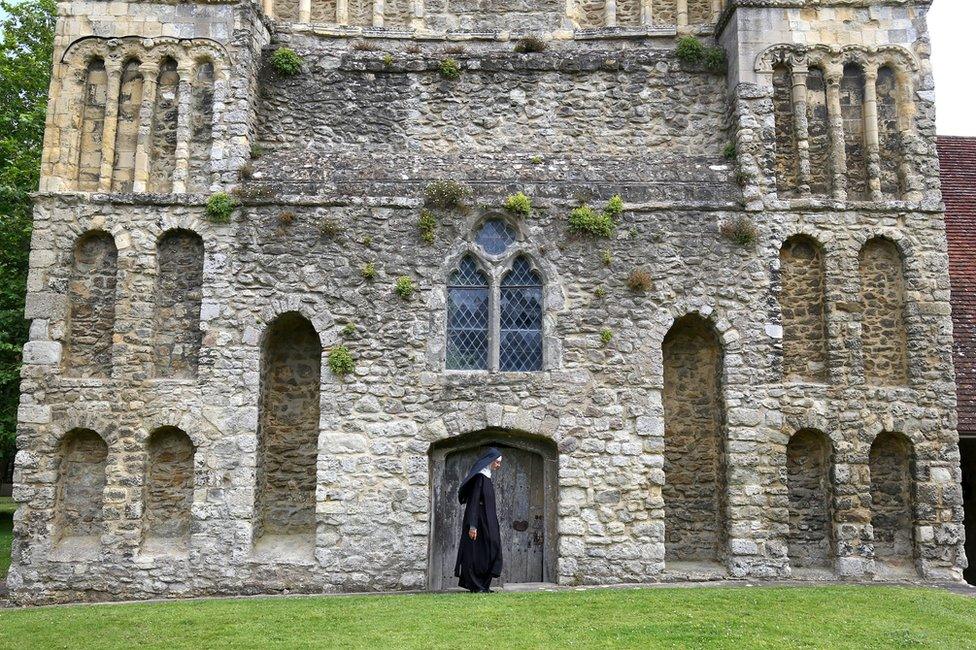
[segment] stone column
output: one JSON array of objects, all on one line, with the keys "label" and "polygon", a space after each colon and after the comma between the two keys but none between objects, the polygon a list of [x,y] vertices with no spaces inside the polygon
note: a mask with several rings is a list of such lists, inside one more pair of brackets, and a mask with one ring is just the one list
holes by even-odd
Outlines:
[{"label": "stone column", "polygon": [[372,25],[375,27],[383,27],[385,20],[385,0],[374,0],[372,10]]},{"label": "stone column", "polygon": [[151,144],[154,106],[155,108],[159,70],[158,62],[143,67],[143,94],[139,116],[139,131],[136,148],[133,187],[133,193],[142,193],[147,191],[149,175],[149,163]]},{"label": "stone column", "polygon": [[569,29],[574,29],[578,27],[577,21],[575,15],[575,0],[565,0],[564,11],[564,28]]},{"label": "stone column", "polygon": [[687,32],[689,23],[688,6],[688,0],[677,0],[676,7],[676,28],[679,33]]},{"label": "stone column", "polygon": [[300,0],[299,9],[299,23],[311,23],[311,0]]},{"label": "stone column", "polygon": [[711,7],[712,21],[717,23],[721,15],[722,7],[721,0],[711,0]]},{"label": "stone column", "polygon": [[916,107],[913,100],[914,92],[911,72],[902,68],[896,68],[895,72],[898,91],[898,128],[902,135],[901,142],[902,151],[901,162],[899,171],[905,194],[902,198],[909,201],[918,201],[922,199],[924,191],[924,186],[921,178],[912,164],[909,152],[918,150],[917,135],[914,127]]},{"label": "stone column", "polygon": [[349,21],[348,12],[348,0],[337,0],[336,9],[336,22],[340,25],[348,25]]},{"label": "stone column", "polygon": [[[425,11],[424,0],[411,0],[412,10],[411,29],[420,30],[424,29],[424,19]],[[345,2],[345,0],[337,0],[340,2]]]},{"label": "stone column", "polygon": [[794,119],[795,136],[797,143],[798,165],[798,184],[801,195],[806,196],[811,193],[811,180],[812,176],[809,149],[809,132],[807,100],[808,89],[807,84],[808,69],[805,65],[795,64],[792,70],[792,100]]},{"label": "stone column", "polygon": [[179,69],[177,140],[175,155],[175,162],[172,191],[177,194],[186,192],[189,163],[189,142],[192,136],[191,117],[191,81],[192,69],[182,64]]},{"label": "stone column", "polygon": [[263,12],[270,18],[274,19],[274,0],[262,0],[262,4]]},{"label": "stone column", "polygon": [[652,0],[641,0],[641,24],[645,26],[649,26],[653,24],[653,7]]},{"label": "stone column", "polygon": [[830,131],[831,153],[831,170],[833,194],[835,199],[843,201],[847,199],[847,163],[840,95],[840,85],[843,74],[843,68],[838,65],[830,65],[825,73],[827,88],[827,100]]},{"label": "stone column", "polygon": [[863,113],[865,140],[867,155],[868,184],[872,200],[879,201],[883,198],[880,179],[881,169],[879,131],[877,97],[877,87],[878,67],[877,63],[867,63],[864,69],[865,84],[864,93],[864,109]]},{"label": "stone column", "polygon": [[106,61],[107,86],[105,111],[102,136],[102,157],[100,165],[99,191],[106,192],[111,191],[111,186],[114,163],[115,144],[118,118],[118,110],[122,69],[120,60]]},{"label": "stone column", "polygon": [[617,23],[616,15],[617,9],[616,4],[616,0],[605,0],[604,21],[604,27],[616,27],[616,21]]}]

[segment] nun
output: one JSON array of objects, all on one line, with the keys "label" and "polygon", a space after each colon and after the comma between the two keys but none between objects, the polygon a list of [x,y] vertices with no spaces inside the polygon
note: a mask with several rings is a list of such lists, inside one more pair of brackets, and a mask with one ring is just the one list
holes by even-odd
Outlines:
[{"label": "nun", "polygon": [[502,455],[496,448],[489,448],[474,464],[460,486],[458,492],[459,503],[465,506],[455,571],[455,576],[459,578],[459,586],[472,592],[481,593],[492,593],[490,586],[492,579],[501,575],[503,561],[492,474],[501,467]]}]

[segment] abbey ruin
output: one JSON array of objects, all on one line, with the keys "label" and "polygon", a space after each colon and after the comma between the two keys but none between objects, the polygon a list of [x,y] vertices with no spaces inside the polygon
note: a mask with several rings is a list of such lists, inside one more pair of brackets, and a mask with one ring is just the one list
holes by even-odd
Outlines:
[{"label": "abbey ruin", "polygon": [[449,589],[458,528],[457,481],[484,443],[500,445],[507,460],[497,484],[508,583],[611,584],[730,578],[959,581],[965,562],[944,216],[935,143],[934,98],[924,0],[198,0],[190,2],[75,0],[61,3],[32,249],[14,497],[19,502],[9,586],[17,603],[231,594]]}]

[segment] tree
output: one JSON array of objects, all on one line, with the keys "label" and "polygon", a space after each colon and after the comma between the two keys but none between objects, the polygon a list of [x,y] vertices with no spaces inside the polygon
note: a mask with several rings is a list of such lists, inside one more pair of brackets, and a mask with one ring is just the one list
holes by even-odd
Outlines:
[{"label": "tree", "polygon": [[56,16],[55,0],[0,0],[0,28],[2,40],[0,44],[0,474],[8,463],[14,451],[22,347],[27,338],[28,325],[23,316],[31,227],[31,204],[29,193],[37,190],[53,52],[53,38]]}]

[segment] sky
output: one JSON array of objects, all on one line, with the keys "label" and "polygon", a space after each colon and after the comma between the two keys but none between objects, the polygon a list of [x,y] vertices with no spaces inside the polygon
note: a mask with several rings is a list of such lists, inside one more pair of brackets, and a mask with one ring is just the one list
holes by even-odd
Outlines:
[{"label": "sky", "polygon": [[973,27],[976,23],[976,0],[935,0],[928,17],[932,46],[932,62],[936,85],[937,131],[941,135],[976,136],[976,87],[972,65],[973,55]]}]

